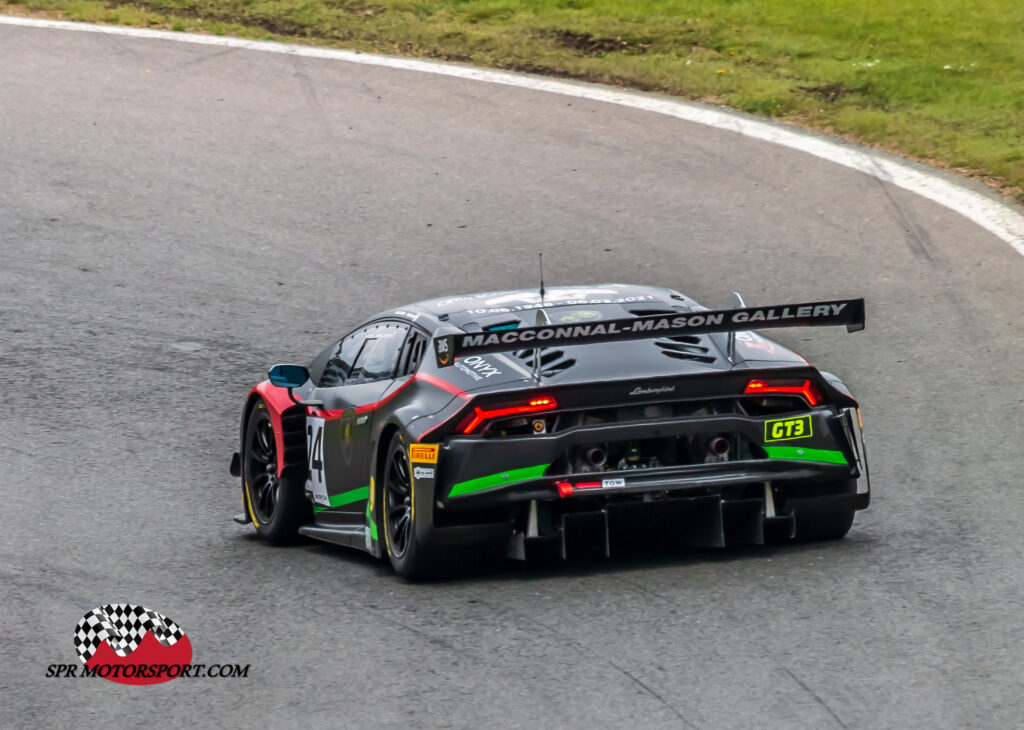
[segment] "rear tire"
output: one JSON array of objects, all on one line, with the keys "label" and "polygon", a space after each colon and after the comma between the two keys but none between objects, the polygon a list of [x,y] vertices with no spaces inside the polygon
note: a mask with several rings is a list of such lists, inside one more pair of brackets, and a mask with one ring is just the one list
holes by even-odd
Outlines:
[{"label": "rear tire", "polygon": [[[279,473],[277,461],[277,446],[273,431],[273,424],[265,402],[260,398],[253,407],[247,423],[242,452],[242,467],[243,495],[247,509],[259,537],[271,543],[282,544],[293,541],[297,535],[298,528],[309,521],[311,514],[310,505],[304,494],[304,484],[293,477],[283,476]],[[285,468],[286,473],[293,470]]]},{"label": "rear tire", "polygon": [[[843,539],[852,527],[856,510],[845,505],[842,500],[823,497],[795,502],[794,509],[796,522],[794,542],[812,542]],[[857,482],[854,478],[844,483],[834,494],[856,494]]]},{"label": "rear tire", "polygon": [[391,564],[397,575],[410,580],[422,580],[439,576],[446,567],[443,552],[435,547],[422,545],[417,535],[417,525],[424,517],[413,509],[413,483],[405,437],[398,431],[392,438],[387,448],[381,481],[379,499],[386,550]]}]

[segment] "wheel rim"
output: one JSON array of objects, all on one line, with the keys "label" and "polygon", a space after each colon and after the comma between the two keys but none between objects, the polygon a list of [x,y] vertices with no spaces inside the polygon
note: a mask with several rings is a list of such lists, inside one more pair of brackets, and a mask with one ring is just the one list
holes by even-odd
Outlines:
[{"label": "wheel rim", "polygon": [[389,462],[385,487],[385,518],[388,540],[393,556],[400,557],[405,554],[411,537],[412,512],[411,507],[411,486],[408,463],[406,459],[404,447],[398,447],[393,452]]},{"label": "wheel rim", "polygon": [[251,433],[247,451],[247,472],[249,476],[251,505],[261,523],[271,522],[277,506],[279,486],[277,467],[276,444],[270,419],[262,418],[255,425]]}]

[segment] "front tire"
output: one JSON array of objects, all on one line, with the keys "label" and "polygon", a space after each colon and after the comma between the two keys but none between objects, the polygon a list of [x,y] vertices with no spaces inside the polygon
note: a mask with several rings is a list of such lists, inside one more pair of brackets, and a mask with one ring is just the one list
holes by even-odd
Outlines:
[{"label": "front tire", "polygon": [[380,488],[381,492],[379,503],[383,517],[383,528],[387,553],[391,564],[396,573],[406,579],[417,580],[435,577],[442,572],[445,563],[439,550],[422,544],[417,534],[417,523],[426,517],[417,513],[413,507],[413,482],[405,439],[401,433],[395,433],[387,448]]},{"label": "front tire", "polygon": [[310,506],[304,495],[304,485],[292,476],[283,476],[278,470],[277,447],[272,421],[265,402],[261,398],[255,404],[248,419],[242,451],[242,472],[244,499],[259,537],[271,543],[283,544],[294,541],[299,527],[309,521]]}]

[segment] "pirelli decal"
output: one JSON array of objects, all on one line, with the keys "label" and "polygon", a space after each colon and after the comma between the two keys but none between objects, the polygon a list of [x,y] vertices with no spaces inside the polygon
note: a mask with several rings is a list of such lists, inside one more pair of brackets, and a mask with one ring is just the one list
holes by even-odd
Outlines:
[{"label": "pirelli decal", "polygon": [[412,463],[419,463],[436,464],[438,460],[438,452],[439,446],[436,444],[412,444],[409,448],[409,458]]},{"label": "pirelli decal", "polygon": [[543,346],[565,346],[625,340],[787,327],[846,325],[848,332],[864,329],[865,309],[863,298],[722,310],[710,310],[624,319],[518,328],[503,331],[448,334],[434,338],[435,357],[439,367],[449,366],[460,356],[490,352],[506,351]]},{"label": "pirelli decal", "polygon": [[764,442],[770,442],[803,439],[813,436],[811,415],[800,416],[802,417],[769,420],[765,422],[765,431]]}]

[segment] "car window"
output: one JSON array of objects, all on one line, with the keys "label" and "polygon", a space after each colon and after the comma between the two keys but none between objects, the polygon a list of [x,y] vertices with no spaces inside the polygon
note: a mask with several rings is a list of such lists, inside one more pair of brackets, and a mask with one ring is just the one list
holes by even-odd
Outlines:
[{"label": "car window", "polygon": [[363,345],[372,326],[359,329],[346,337],[339,342],[324,367],[318,386],[323,387],[337,387],[345,384],[348,378],[353,363]]},{"label": "car window", "polygon": [[425,335],[415,329],[412,329],[406,341],[401,354],[397,377],[402,377],[415,373],[419,366],[426,348],[427,341]]},{"label": "car window", "polygon": [[409,325],[398,323],[383,323],[367,327],[366,336],[354,361],[350,372],[346,380],[346,384],[373,382],[394,377],[400,351],[406,335],[409,329]]}]

